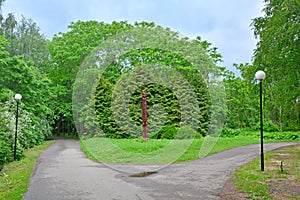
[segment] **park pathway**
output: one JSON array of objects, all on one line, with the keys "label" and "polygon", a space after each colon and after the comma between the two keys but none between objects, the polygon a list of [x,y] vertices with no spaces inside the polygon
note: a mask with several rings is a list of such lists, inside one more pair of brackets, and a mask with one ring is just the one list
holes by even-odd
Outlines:
[{"label": "park pathway", "polygon": [[[250,161],[259,155],[259,145],[251,145],[230,150],[190,162],[174,164],[163,168],[156,173],[146,177],[131,177],[123,171],[129,168],[132,170],[140,171],[144,168],[149,168],[149,166],[137,165],[118,165],[110,166],[116,169],[121,169],[120,172],[102,164],[94,162],[88,159],[81,150],[77,140],[67,140],[58,140],[40,155],[30,182],[28,191],[24,196],[24,200],[110,200],[177,200],[181,199],[196,200],[202,200],[219,199],[218,195],[219,191],[227,180],[231,177],[236,168]],[[291,145],[300,144],[298,143],[275,143],[273,144],[265,144],[265,150],[268,151]]]}]

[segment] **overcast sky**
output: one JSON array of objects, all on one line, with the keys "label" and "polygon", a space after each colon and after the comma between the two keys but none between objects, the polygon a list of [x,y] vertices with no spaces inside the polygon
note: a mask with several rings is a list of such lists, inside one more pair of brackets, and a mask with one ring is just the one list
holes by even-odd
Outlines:
[{"label": "overcast sky", "polygon": [[212,43],[212,45],[218,47],[219,51],[223,56],[224,62],[222,65],[233,71],[232,63],[243,63],[247,62],[251,63],[252,54],[256,44],[250,25],[252,19],[262,15],[261,11],[263,8],[263,0],[85,0],[6,0],[3,9],[3,14],[12,13],[20,20],[21,14],[27,18],[32,18],[39,26],[43,32],[50,40],[55,33],[67,31],[67,27],[71,22],[79,20],[94,20],[108,22],[126,20],[130,22],[141,21],[152,21],[159,25],[170,28],[175,31],[192,38],[199,36]]}]

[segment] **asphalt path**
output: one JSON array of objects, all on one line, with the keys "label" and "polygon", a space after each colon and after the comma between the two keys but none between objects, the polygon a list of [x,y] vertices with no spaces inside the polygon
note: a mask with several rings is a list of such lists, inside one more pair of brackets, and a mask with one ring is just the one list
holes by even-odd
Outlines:
[{"label": "asphalt path", "polygon": [[[22,199],[27,200],[96,200],[174,200],[182,199],[195,200],[220,199],[218,195],[220,190],[227,180],[231,178],[235,169],[245,164],[260,155],[260,145],[252,145],[241,147],[226,151],[194,161],[174,164],[161,168],[157,173],[144,177],[132,177],[124,171],[136,172],[140,172],[144,170],[157,169],[158,165],[117,165],[109,166],[89,160],[81,150],[77,140],[65,139],[67,140],[58,140],[41,154],[38,160],[31,178],[29,187],[27,192]],[[264,145],[265,152],[275,149],[292,145],[299,145],[299,143],[273,143]],[[259,170],[261,166],[257,166]]]}]

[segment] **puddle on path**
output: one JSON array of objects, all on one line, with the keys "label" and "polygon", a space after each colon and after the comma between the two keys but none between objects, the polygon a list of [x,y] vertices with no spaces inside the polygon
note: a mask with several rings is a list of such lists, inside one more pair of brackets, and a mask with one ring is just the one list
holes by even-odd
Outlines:
[{"label": "puddle on path", "polygon": [[149,172],[142,172],[137,174],[133,174],[128,177],[144,177],[154,174],[159,173],[155,171],[151,171]]}]

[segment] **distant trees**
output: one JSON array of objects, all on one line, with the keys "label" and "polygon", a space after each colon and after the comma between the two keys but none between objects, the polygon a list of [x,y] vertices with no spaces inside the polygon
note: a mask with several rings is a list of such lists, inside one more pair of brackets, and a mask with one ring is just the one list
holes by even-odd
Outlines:
[{"label": "distant trees", "polygon": [[228,110],[227,122],[227,126],[234,128],[250,127],[253,128],[256,126],[258,114],[258,87],[255,83],[254,76],[255,72],[263,69],[266,73],[266,78],[263,82],[264,96],[263,100],[264,112],[264,118],[268,124],[275,124],[282,130],[299,130],[300,128],[300,70],[300,2],[296,0],[264,0],[265,4],[264,11],[266,15],[254,19],[251,25],[254,30],[254,34],[258,41],[256,49],[254,51],[254,61],[252,65],[246,64],[235,65],[241,73],[241,77],[236,77],[231,73],[227,73],[224,80],[226,86]]},{"label": "distant trees", "polygon": [[11,56],[22,56],[26,62],[31,61],[36,66],[40,68],[44,66],[43,62],[47,61],[49,58],[49,53],[47,49],[47,45],[48,41],[45,36],[41,33],[40,29],[36,23],[31,19],[26,19],[23,15],[21,20],[18,22],[13,14],[9,13],[7,17],[5,18],[1,15],[2,20],[0,23],[0,32],[6,39],[10,43],[6,47],[7,51],[9,52]]}]

